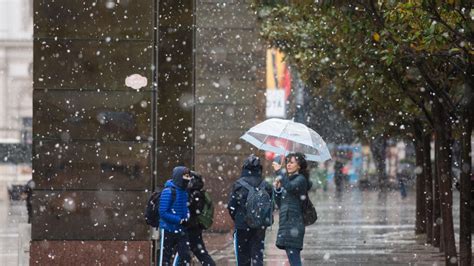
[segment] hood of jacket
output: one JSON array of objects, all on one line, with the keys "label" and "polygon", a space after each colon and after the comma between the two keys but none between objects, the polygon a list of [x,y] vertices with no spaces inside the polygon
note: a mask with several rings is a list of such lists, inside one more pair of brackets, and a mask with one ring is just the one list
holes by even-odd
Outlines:
[{"label": "hood of jacket", "polygon": [[257,176],[261,178],[262,170],[262,166],[260,160],[261,159],[253,154],[252,154],[244,160],[242,168],[241,177],[253,176]]},{"label": "hood of jacket", "polygon": [[186,189],[189,181],[184,179],[183,180],[183,175],[190,172],[188,168],[183,166],[178,166],[174,168],[172,172],[172,180],[175,186],[176,186],[182,189]]},{"label": "hood of jacket", "polygon": [[262,172],[260,169],[251,169],[243,168],[241,172],[241,177],[256,177],[261,178]]},{"label": "hood of jacket", "polygon": [[194,174],[192,179],[189,182],[188,189],[193,190],[202,190],[204,186],[204,183],[202,177],[200,175]]},{"label": "hood of jacket", "polygon": [[246,158],[243,163],[242,169],[241,176],[244,180],[245,181],[254,187],[259,185],[262,180],[262,166],[259,157],[258,157],[253,154],[252,154]]},{"label": "hood of jacket", "polygon": [[255,187],[259,185],[262,181],[263,179],[261,175],[261,172],[257,173],[248,174],[250,173],[244,173],[247,175],[242,175],[241,178],[245,181],[251,185]]}]

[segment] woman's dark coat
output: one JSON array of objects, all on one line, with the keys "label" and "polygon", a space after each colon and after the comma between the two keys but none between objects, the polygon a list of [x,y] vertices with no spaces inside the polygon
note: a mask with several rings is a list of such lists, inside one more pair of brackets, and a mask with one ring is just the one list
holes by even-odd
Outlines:
[{"label": "woman's dark coat", "polygon": [[303,242],[305,231],[305,227],[303,222],[302,201],[312,184],[301,174],[296,174],[289,177],[284,172],[280,171],[276,173],[281,177],[282,188],[280,190],[276,190],[275,196],[275,200],[280,210],[279,219],[279,226],[276,243],[276,246],[281,249],[289,248],[302,249],[303,247]]}]

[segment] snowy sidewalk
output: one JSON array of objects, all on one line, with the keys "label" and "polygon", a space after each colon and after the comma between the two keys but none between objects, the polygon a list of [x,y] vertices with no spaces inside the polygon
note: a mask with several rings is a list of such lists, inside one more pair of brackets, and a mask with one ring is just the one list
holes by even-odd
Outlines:
[{"label": "snowy sidewalk", "polygon": [[[423,236],[416,237],[414,233],[415,221],[415,198],[413,193],[403,200],[397,192],[382,194],[370,191],[362,192],[355,189],[338,198],[334,197],[334,193],[328,192],[319,192],[310,196],[317,208],[319,218],[316,224],[306,228],[305,245],[302,254],[304,265],[311,265],[401,265],[414,264],[421,265],[443,265],[443,255],[431,246],[425,246]],[[286,255],[284,251],[277,249],[274,245],[276,237],[276,230],[269,232],[267,240],[266,257],[267,265],[285,265]]]},{"label": "snowy sidewalk", "polygon": [[[334,193],[330,192],[325,193],[321,192],[311,194],[312,200],[317,207],[319,219],[315,224],[307,228],[304,249],[302,253],[304,265],[410,265],[444,265],[443,254],[438,252],[437,248],[425,246],[423,235],[417,238],[414,233],[415,215],[415,199],[412,191],[407,198],[401,201],[399,193],[389,193],[383,196],[377,192],[361,192],[357,190],[352,190],[339,199],[333,197]],[[26,222],[26,209],[23,202],[15,202],[11,204],[0,204],[2,216],[0,235],[0,265],[17,265],[18,259],[18,240],[19,234],[18,223]],[[232,234],[213,233],[205,234],[206,246],[218,265],[235,265],[235,259],[232,242]],[[265,250],[265,265],[287,265],[285,252],[274,247],[278,226],[277,220],[271,230],[267,231]],[[455,216],[455,231],[459,231],[458,205],[453,212]],[[454,202],[458,202],[459,195],[455,193]]]},{"label": "snowy sidewalk", "polygon": [[[333,197],[334,193],[329,192],[325,193],[321,192],[311,194],[311,198],[317,208],[319,218],[316,224],[306,228],[305,245],[302,254],[304,265],[404,265],[412,264],[423,265],[444,265],[443,254],[439,253],[438,249],[424,244],[424,237],[414,235],[415,213],[415,200],[413,192],[404,200],[400,199],[399,193],[394,192],[383,195],[376,192],[364,192],[353,190],[338,198]],[[219,265],[235,265],[231,233],[218,237],[212,237],[211,242],[217,242],[209,246],[213,256]],[[285,252],[275,247],[275,241],[278,228],[278,221],[275,221],[272,230],[267,231],[265,250],[265,265],[288,265]]]}]

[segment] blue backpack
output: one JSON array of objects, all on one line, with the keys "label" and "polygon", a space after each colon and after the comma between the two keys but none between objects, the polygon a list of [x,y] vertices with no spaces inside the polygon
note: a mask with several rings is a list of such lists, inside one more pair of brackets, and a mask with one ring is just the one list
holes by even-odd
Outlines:
[{"label": "blue backpack", "polygon": [[245,221],[250,228],[259,229],[264,229],[272,224],[272,199],[268,193],[265,188],[267,183],[264,181],[261,182],[258,187],[254,187],[249,184],[241,179],[237,182],[248,190],[248,195],[246,200],[245,209]]},{"label": "blue backpack", "polygon": [[[145,209],[144,217],[147,224],[155,228],[159,228],[159,222],[160,218],[159,213],[160,198],[162,193],[164,189],[160,188],[156,188],[156,190],[152,193],[147,202],[146,211]],[[176,192],[175,188],[171,187],[170,187],[172,195],[172,203],[173,203],[176,197]]]}]

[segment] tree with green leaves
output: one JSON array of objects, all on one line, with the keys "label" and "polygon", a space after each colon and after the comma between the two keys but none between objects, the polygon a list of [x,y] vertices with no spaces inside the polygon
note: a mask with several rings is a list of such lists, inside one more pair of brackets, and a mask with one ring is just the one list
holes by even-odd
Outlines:
[{"label": "tree with green leaves", "polygon": [[[439,185],[441,200],[435,207],[441,207],[442,219],[434,214],[433,221],[442,220],[444,236],[443,246],[447,264],[457,264],[457,256],[454,241],[454,232],[452,220],[451,164],[450,144],[452,133],[457,131],[466,140],[472,135],[472,28],[468,26],[472,16],[472,3],[465,1],[374,1],[364,0],[347,3],[343,1],[271,1],[266,3],[255,1],[254,6],[262,18],[262,34],[271,44],[287,53],[289,59],[298,69],[307,83],[319,93],[324,94],[331,93],[338,105],[348,116],[362,135],[375,135],[389,132],[394,129],[386,125],[386,121],[402,124],[412,120],[415,125],[421,121],[424,125],[421,130],[413,128],[413,133],[426,136],[417,138],[420,147],[428,148],[426,140],[431,130],[435,132],[437,147],[437,177],[434,183]],[[461,264],[470,265],[470,236],[467,232],[468,225],[466,217],[469,213],[470,185],[469,174],[471,170],[469,154],[470,146],[466,143],[463,147],[463,170],[461,198]],[[397,111],[400,117],[384,116],[384,110]],[[425,165],[430,161],[426,158],[420,161]],[[426,151],[418,155],[428,157]],[[429,185],[426,192],[432,189]]]}]

